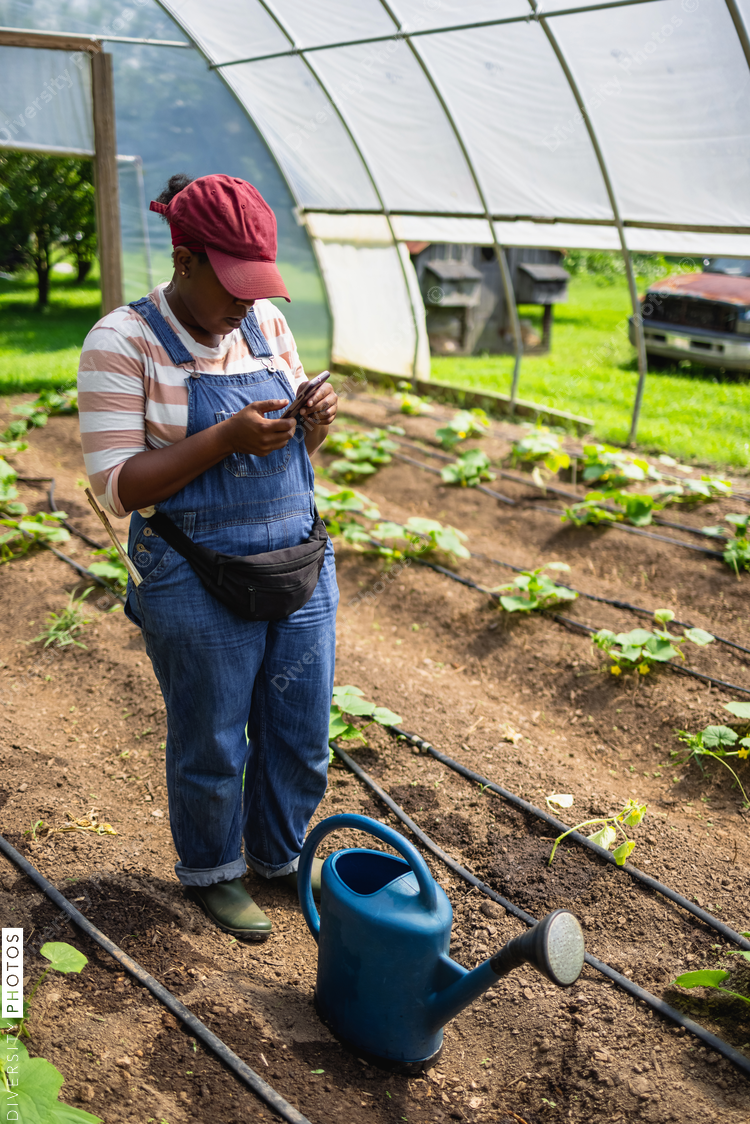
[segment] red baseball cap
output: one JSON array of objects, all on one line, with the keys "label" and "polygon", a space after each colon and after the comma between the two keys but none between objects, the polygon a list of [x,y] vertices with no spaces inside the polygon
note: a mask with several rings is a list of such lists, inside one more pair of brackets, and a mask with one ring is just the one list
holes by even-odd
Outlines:
[{"label": "red baseball cap", "polygon": [[173,246],[183,245],[194,252],[205,252],[221,283],[228,292],[243,300],[281,297],[291,301],[276,264],[277,231],[274,213],[256,189],[246,181],[221,174],[198,178],[179,191],[168,204],[151,201],[150,209],[166,216],[170,225]]}]

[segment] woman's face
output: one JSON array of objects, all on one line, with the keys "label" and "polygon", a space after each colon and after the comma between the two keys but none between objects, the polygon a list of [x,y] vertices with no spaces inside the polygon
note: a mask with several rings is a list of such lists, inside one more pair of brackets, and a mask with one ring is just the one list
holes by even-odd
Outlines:
[{"label": "woman's face", "polygon": [[200,256],[182,247],[178,247],[174,253],[175,270],[174,285],[178,296],[192,323],[208,335],[222,337],[239,327],[242,320],[254,304],[254,300],[240,300],[229,293],[222,285],[208,259],[201,260]]}]

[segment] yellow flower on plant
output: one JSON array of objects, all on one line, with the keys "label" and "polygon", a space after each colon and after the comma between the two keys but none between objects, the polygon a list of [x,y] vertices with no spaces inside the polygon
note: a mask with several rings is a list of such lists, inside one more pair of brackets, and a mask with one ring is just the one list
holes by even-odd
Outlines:
[{"label": "yellow flower on plant", "polygon": [[739,749],[737,754],[739,758],[746,759],[750,754],[750,748],[743,748]]},{"label": "yellow flower on plant", "polygon": [[644,663],[638,666],[638,672],[642,675],[648,674],[650,669],[648,664]]},{"label": "yellow flower on plant", "polygon": [[615,664],[610,667],[610,673],[613,675],[618,676],[622,674],[622,669],[617,665]]}]

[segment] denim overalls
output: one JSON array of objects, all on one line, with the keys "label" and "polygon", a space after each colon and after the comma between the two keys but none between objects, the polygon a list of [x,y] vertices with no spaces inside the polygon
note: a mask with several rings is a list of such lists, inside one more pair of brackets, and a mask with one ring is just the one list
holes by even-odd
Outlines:
[{"label": "denim overalls", "polygon": [[[328,724],[335,663],[335,618],[338,596],[332,545],[329,541],[318,585],[308,604],[281,622],[247,622],[208,594],[188,563],[147,526],[143,515],[132,513],[128,551],[144,580],[136,589],[129,583],[126,613],[141,629],[167,708],[166,772],[172,833],[179,860],[174,869],[183,885],[203,886],[240,877],[245,871],[242,836],[248,865],[263,876],[283,875],[296,868],[307,825],[325,792],[328,760]],[[300,424],[287,446],[264,457],[235,453],[156,506],[195,541],[232,555],[248,555],[299,544],[309,536],[314,518],[314,474],[304,443],[304,429]],[[270,363],[259,370],[227,376],[188,371],[188,437],[233,415],[252,401],[295,397],[285,374]],[[175,365],[197,363],[148,297],[132,305],[153,329]],[[272,354],[251,309],[241,328],[254,357],[269,360]]]}]

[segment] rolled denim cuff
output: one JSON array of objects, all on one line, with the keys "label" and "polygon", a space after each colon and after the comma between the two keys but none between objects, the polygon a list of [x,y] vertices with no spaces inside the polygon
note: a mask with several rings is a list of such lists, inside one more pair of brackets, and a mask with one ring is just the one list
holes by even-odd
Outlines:
[{"label": "rolled denim cuff", "polygon": [[260,862],[252,857],[245,848],[245,859],[248,867],[261,877],[268,879],[276,877],[280,877],[296,871],[299,863],[299,856],[295,856],[290,862],[274,867]]},{"label": "rolled denim cuff", "polygon": [[202,869],[185,867],[179,860],[175,865],[175,872],[182,885],[206,887],[220,882],[233,880],[242,877],[246,871],[246,863],[241,857],[220,867]]}]

